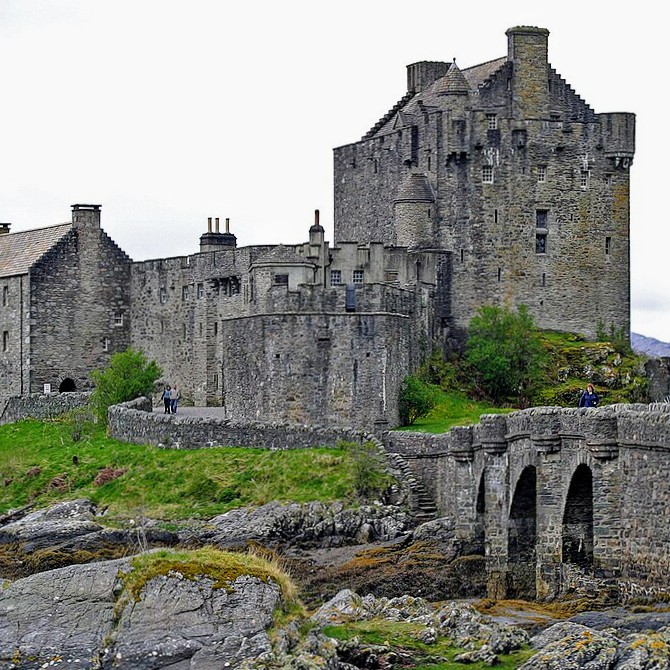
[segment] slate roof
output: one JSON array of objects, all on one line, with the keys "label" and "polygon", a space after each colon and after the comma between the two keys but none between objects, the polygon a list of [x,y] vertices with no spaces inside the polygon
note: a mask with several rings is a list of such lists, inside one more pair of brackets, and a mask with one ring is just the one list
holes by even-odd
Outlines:
[{"label": "slate roof", "polygon": [[66,223],[43,228],[0,235],[0,277],[7,277],[25,274],[29,271],[33,264],[37,261],[71,230],[73,223]]},{"label": "slate roof", "polygon": [[251,266],[264,265],[296,265],[301,266],[308,265],[313,266],[314,264],[284,245],[280,244],[269,252],[253,262]]},{"label": "slate roof", "polygon": [[435,197],[432,189],[426,175],[422,173],[411,173],[403,182],[400,186],[394,202],[435,202]]},{"label": "slate roof", "polygon": [[446,102],[445,94],[453,93],[463,94],[467,92],[474,93],[494,74],[508,62],[506,57],[502,57],[462,70],[452,64],[446,74],[437,80],[426,89],[418,92],[407,100],[405,104],[397,103],[389,113],[375,125],[371,131],[366,134],[366,138],[390,132],[394,128],[396,119],[400,117],[400,126],[408,125],[412,115],[421,113],[422,108],[428,108],[445,109],[450,103]]}]

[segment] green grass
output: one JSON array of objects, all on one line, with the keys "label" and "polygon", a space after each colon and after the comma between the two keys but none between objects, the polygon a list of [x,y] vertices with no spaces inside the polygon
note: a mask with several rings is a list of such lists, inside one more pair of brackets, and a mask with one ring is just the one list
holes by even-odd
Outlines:
[{"label": "green grass", "polygon": [[[167,450],[149,446],[132,445],[108,438],[100,427],[89,427],[81,441],[72,441],[72,425],[64,419],[44,422],[28,420],[0,427],[0,513],[32,503],[40,508],[61,500],[88,497],[100,506],[107,506],[110,519],[146,517],[167,520],[210,517],[236,507],[264,504],[272,500],[301,502],[346,500],[355,498],[350,450],[325,448],[275,451],[239,448],[216,448],[196,450]],[[100,487],[93,482],[103,468],[125,469],[126,473]],[[76,455],[78,466],[72,461]]]},{"label": "green grass", "polygon": [[[417,663],[406,667],[410,670],[453,670],[467,667],[473,670],[483,670],[486,666],[481,663],[465,664],[454,662],[453,658],[466,650],[452,646],[448,638],[438,637],[435,644],[429,645],[420,641],[417,636],[424,627],[418,624],[372,619],[373,620],[355,622],[339,625],[326,626],[323,630],[325,635],[341,640],[347,640],[357,636],[364,643],[376,645],[389,645],[394,651],[407,653]],[[499,657],[500,663],[494,667],[504,670],[510,670],[518,667],[530,658],[535,652],[527,647]]]},{"label": "green grass", "polygon": [[503,408],[494,406],[488,403],[476,401],[469,398],[462,392],[454,391],[440,391],[438,395],[439,399],[435,408],[425,417],[418,419],[412,425],[399,428],[397,430],[436,433],[444,433],[454,426],[475,424],[479,422],[479,417],[483,414],[489,414],[506,413],[514,410],[514,408]]}]

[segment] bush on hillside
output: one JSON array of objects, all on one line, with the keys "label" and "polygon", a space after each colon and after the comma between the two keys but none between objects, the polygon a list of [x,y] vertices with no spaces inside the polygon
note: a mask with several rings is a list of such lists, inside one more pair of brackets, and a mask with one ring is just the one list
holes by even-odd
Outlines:
[{"label": "bush on hillside", "polygon": [[539,334],[525,305],[520,305],[516,312],[505,307],[481,306],[469,324],[465,358],[472,370],[477,384],[494,402],[502,402],[514,397],[522,407],[527,405],[539,381],[545,356]]},{"label": "bush on hillside", "polygon": [[405,378],[402,383],[399,396],[399,416],[401,425],[412,425],[417,419],[427,415],[437,405],[437,395],[435,387],[425,383],[417,377],[409,375]]},{"label": "bush on hillside", "polygon": [[109,366],[105,369],[94,371],[92,377],[95,384],[95,389],[91,398],[91,404],[99,421],[106,424],[107,420],[107,410],[112,405],[131,400],[142,396],[151,395],[154,389],[154,385],[161,375],[162,371],[155,361],[148,361],[142,352],[129,348],[125,351],[111,355]]}]

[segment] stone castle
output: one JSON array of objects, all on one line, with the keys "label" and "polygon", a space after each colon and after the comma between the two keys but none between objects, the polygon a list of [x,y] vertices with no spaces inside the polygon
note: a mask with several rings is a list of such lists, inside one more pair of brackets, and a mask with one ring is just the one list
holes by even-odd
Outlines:
[{"label": "stone castle", "polygon": [[111,354],[132,345],[160,364],[166,380],[178,382],[187,402],[224,407],[226,416],[236,419],[383,428],[396,423],[399,385],[434,346],[458,345],[475,310],[482,304],[526,304],[541,327],[593,335],[599,323],[629,330],[629,171],[634,153],[635,116],[630,113],[596,114],[548,63],[548,30],[529,26],[508,29],[508,55],[461,71],[455,63],[421,62],[408,66],[408,90],[359,142],[334,149],[335,244],[328,243],[317,214],[305,244],[239,247],[227,223],[210,219],[196,255],[134,262],[100,229],[100,205],[73,204],[71,223],[14,233],[0,223],[0,412],[6,398],[45,390],[69,391],[89,389],[91,370],[107,365]]}]

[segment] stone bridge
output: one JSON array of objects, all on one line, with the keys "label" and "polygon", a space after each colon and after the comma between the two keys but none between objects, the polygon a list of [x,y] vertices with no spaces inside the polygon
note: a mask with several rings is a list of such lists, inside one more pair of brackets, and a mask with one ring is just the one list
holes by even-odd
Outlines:
[{"label": "stone bridge", "polygon": [[387,434],[386,449],[403,457],[434,498],[441,516],[455,519],[457,538],[486,556],[489,597],[532,598],[551,597],[567,589],[576,573],[616,579],[643,589],[668,591],[670,570],[670,404],[647,405],[619,405],[593,409],[535,408],[504,415],[482,415],[479,425],[455,428],[443,435],[397,432]]}]

